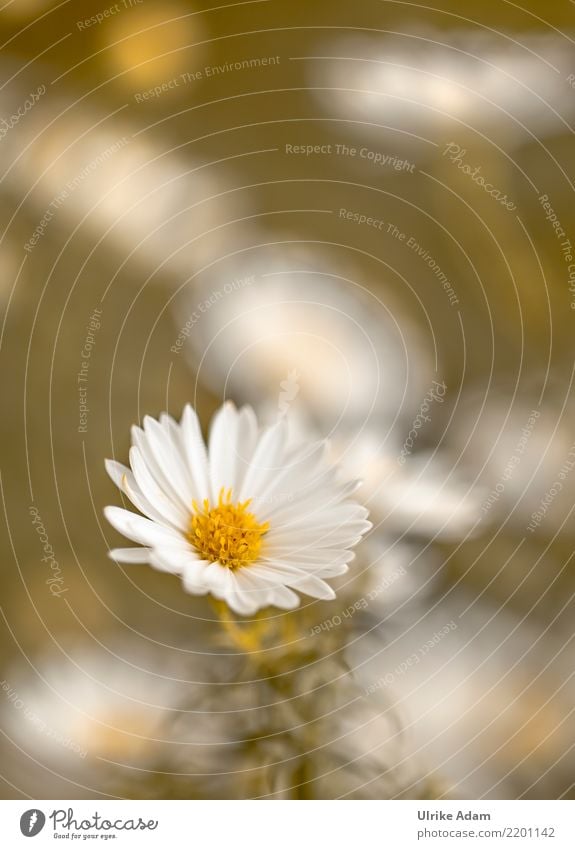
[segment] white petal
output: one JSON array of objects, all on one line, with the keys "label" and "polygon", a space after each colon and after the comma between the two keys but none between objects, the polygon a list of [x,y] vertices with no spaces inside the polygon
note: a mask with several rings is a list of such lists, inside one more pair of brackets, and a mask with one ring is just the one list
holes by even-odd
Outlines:
[{"label": "white petal", "polygon": [[237,461],[235,486],[236,486],[238,493],[243,485],[243,481],[252,461],[254,453],[258,440],[259,430],[256,416],[252,408],[248,406],[244,406],[239,412],[238,418],[237,441]]},{"label": "white petal", "polygon": [[[284,448],[281,467],[276,472],[257,493],[257,501],[270,506],[270,510],[282,505],[291,505],[297,498],[303,487],[309,484],[325,471],[325,443],[317,443],[300,450],[296,456],[290,456],[290,452]],[[255,492],[248,492],[249,481],[243,488],[246,497],[254,497]],[[286,432],[284,428],[284,437]]]},{"label": "white petal", "polygon": [[269,604],[274,605],[282,609],[289,610],[297,608],[300,604],[300,598],[294,591],[285,586],[281,586],[273,589],[270,596]]},{"label": "white petal", "polygon": [[150,555],[149,561],[151,566],[160,571],[176,575],[180,574],[178,570],[173,569],[171,565],[164,560],[158,556],[157,550],[153,550]]},{"label": "white petal", "polygon": [[307,566],[317,568],[329,565],[340,565],[349,563],[355,556],[353,552],[347,550],[323,548],[317,549],[303,549],[295,543],[290,546],[273,546],[266,543],[264,560],[273,560],[274,558],[293,563],[300,568]]},{"label": "white petal", "polygon": [[123,489],[123,478],[130,470],[125,466],[113,460],[105,459],[105,467],[109,476],[117,487],[121,490]]},{"label": "white petal", "polygon": [[350,551],[339,552],[323,559],[314,555],[321,554],[321,550],[312,552],[308,557],[300,553],[294,554],[290,552],[272,555],[267,554],[260,562],[264,565],[272,566],[277,563],[285,563],[305,573],[310,573],[322,578],[333,577],[345,574],[348,570],[348,563],[354,559],[354,553]]},{"label": "white petal", "polygon": [[301,604],[299,597],[280,580],[274,575],[272,580],[256,567],[247,567],[234,572],[234,576],[240,589],[249,595],[250,602],[256,605],[257,610],[270,605],[275,605],[283,609],[293,609]]},{"label": "white petal", "polygon": [[[330,517],[334,515],[335,508],[345,505],[359,509],[357,515],[366,518],[368,513],[366,508],[344,500],[348,497],[349,486],[338,484],[334,481],[331,486],[327,487],[323,484],[317,489],[310,489],[304,486],[292,493],[284,493],[283,497],[270,505],[270,495],[265,508],[261,513],[261,520],[282,524],[290,522],[295,522],[302,517],[313,517],[320,516],[324,513]],[[341,515],[342,510],[336,515]]]},{"label": "white petal", "polygon": [[181,474],[181,481],[187,495],[191,498],[197,498],[199,494],[196,490],[191,470],[189,466],[187,452],[184,445],[180,425],[167,413],[160,414],[160,427],[163,428],[166,440],[166,444],[170,446],[170,452],[176,463],[178,469]]},{"label": "white petal", "polygon": [[334,577],[338,577],[345,574],[349,571],[349,566],[346,564],[337,565],[339,564],[336,564],[323,567],[314,573],[318,577],[325,579]]},{"label": "white petal", "polygon": [[161,455],[156,456],[156,442],[150,442],[149,436],[140,428],[135,425],[132,429],[132,441],[134,446],[139,450],[141,457],[147,468],[150,474],[158,486],[168,497],[170,501],[184,511],[189,511],[191,507],[191,501],[186,501],[181,492],[177,490],[172,479],[170,479],[165,463]]},{"label": "white petal", "polygon": [[328,528],[337,528],[351,525],[366,519],[369,514],[367,509],[361,505],[348,502],[343,504],[332,505],[327,507],[320,503],[313,509],[308,508],[305,512],[294,513],[294,517],[287,522],[279,521],[273,524],[279,528],[289,528],[296,535],[299,529],[310,527],[317,529]]},{"label": "white petal", "polygon": [[239,499],[241,501],[251,498],[257,498],[265,494],[267,485],[276,477],[283,467],[283,462],[285,458],[287,433],[285,421],[279,421],[262,433],[254,452],[249,468],[246,473],[240,490]]},{"label": "white petal", "polygon": [[238,610],[238,601],[245,612],[244,615],[253,614],[258,610],[269,605],[270,601],[271,591],[266,582],[259,580],[250,574],[249,568],[233,571],[231,583],[233,598],[231,603],[237,606],[233,608]]},{"label": "white petal", "polygon": [[310,575],[303,577],[298,577],[290,582],[290,586],[296,590],[317,599],[326,600],[333,600],[336,596],[335,592],[330,585],[316,576]]}]

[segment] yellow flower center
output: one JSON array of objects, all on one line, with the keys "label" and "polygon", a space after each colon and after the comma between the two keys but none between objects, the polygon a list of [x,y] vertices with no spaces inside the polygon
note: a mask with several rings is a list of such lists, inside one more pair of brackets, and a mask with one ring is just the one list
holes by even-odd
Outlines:
[{"label": "yellow flower center", "polygon": [[203,559],[219,563],[231,569],[239,568],[253,563],[259,555],[263,537],[269,529],[269,522],[259,523],[254,515],[248,509],[252,499],[238,503],[232,503],[232,491],[221,488],[217,506],[211,506],[209,499],[204,499],[200,507],[194,499],[193,504],[194,513],[191,520],[188,538],[193,544]]}]

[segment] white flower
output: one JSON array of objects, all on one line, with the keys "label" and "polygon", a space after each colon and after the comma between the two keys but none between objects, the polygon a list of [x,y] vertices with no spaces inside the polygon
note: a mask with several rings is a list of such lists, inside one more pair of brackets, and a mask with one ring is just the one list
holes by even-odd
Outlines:
[{"label": "white flower", "polygon": [[285,420],[261,430],[250,406],[238,410],[228,402],[215,415],[206,452],[196,413],[187,405],[179,424],[165,413],[158,421],[146,416],[143,429],[133,427],[130,469],[110,460],[106,467],[112,479],[144,516],[116,507],[106,507],[105,516],[118,531],[144,548],[114,549],[109,555],[120,563],[148,563],[157,569],[181,576],[186,591],[198,595],[212,594],[239,614],[251,615],[267,604],[290,610],[301,602],[294,589],[318,599],[333,599],[335,593],[325,580],[345,573],[353,556],[351,549],[371,526],[366,519],[368,510],[349,499],[358,482],[342,483],[336,467],[329,464],[325,442],[294,448],[288,440]]},{"label": "white flower", "polygon": [[[370,293],[366,286],[353,281],[362,278],[358,268],[337,266],[329,254],[297,245],[268,246],[240,262],[234,255],[232,265],[218,270],[218,279],[206,272],[174,300],[174,317],[179,330],[173,350],[188,358],[195,374],[216,396],[227,393],[241,403],[251,403],[258,414],[264,404],[282,413],[305,410],[323,436],[344,424],[348,428],[371,425],[383,436],[400,417],[412,420],[435,374],[432,369],[433,356],[422,333],[386,293],[385,299]],[[189,318],[202,301],[210,306],[190,329]],[[221,277],[234,282],[218,283]]]}]

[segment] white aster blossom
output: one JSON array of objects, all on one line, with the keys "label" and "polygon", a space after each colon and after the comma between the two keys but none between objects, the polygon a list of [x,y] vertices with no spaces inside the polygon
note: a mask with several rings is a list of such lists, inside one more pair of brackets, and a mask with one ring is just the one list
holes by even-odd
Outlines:
[{"label": "white aster blossom", "polygon": [[121,563],[147,563],[160,570],[181,576],[185,590],[196,595],[212,594],[239,614],[249,615],[270,604],[286,610],[299,606],[297,591],[319,599],[332,599],[336,594],[325,580],[344,574],[354,556],[351,550],[371,526],[367,520],[368,510],[349,499],[358,482],[342,482],[337,467],[329,463],[326,442],[294,447],[288,437],[285,419],[261,429],[252,408],[246,406],[238,411],[229,401],[215,414],[206,451],[195,410],[187,406],[179,423],[165,413],[158,420],[146,416],[143,428],[133,427],[130,468],[109,460],[106,469],[115,483],[144,516],[114,506],[105,508],[106,519],[122,534],[143,547],[111,550],[111,557]]}]

